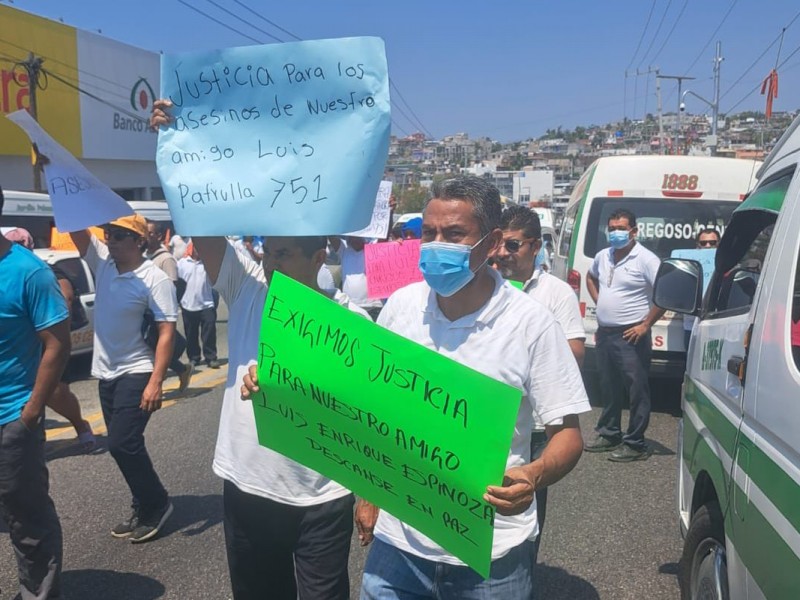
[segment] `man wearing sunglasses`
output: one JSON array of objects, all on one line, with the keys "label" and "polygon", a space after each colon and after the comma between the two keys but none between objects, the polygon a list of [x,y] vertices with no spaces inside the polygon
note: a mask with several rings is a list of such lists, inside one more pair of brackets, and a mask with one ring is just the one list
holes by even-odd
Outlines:
[{"label": "man wearing sunglasses", "polygon": [[721,238],[719,232],[713,228],[707,228],[700,231],[697,238],[697,249],[716,249],[718,246]]},{"label": "man wearing sunglasses", "polygon": [[[173,509],[167,493],[156,472],[145,446],[144,431],[152,413],[161,407],[163,381],[172,356],[177,315],[176,288],[166,274],[143,256],[147,231],[146,219],[138,215],[117,219],[105,226],[105,244],[87,230],[71,233],[72,240],[94,273],[96,280],[95,330],[92,375],[99,379],[99,397],[108,432],[108,447],[130,489],[132,496],[132,512],[129,518],[112,528],[111,535],[138,543],[155,538]],[[157,330],[155,353],[142,337],[142,326],[147,310],[151,311]]]},{"label": "man wearing sunglasses", "polygon": [[[495,264],[504,278],[522,283],[522,290],[547,308],[553,315],[563,331],[578,366],[582,366],[584,355],[585,332],[577,297],[573,289],[566,283],[536,265],[537,258],[542,245],[540,220],[535,212],[525,207],[512,205],[502,213],[500,224],[503,235],[503,243],[494,255]],[[540,487],[535,490],[539,531],[533,547],[533,564],[536,564],[546,514],[547,487]],[[546,430],[539,417],[535,417],[531,440],[531,458],[535,459],[541,456],[547,443]]]},{"label": "man wearing sunglasses", "polygon": [[[651,404],[649,382],[649,371],[652,352],[651,327],[666,312],[651,303],[653,287],[661,259],[636,241],[637,229],[635,215],[627,210],[618,208],[608,218],[608,236],[610,247],[598,252],[587,275],[587,287],[590,295],[595,302],[598,327],[596,335],[596,355],[603,409],[595,429],[597,435],[585,445],[585,450],[591,452],[611,452],[608,459],[615,462],[628,462],[648,459],[650,453],[643,436],[649,423]],[[630,399],[630,412],[628,429],[624,436],[621,430],[621,410],[626,388]]]},{"label": "man wearing sunglasses", "polygon": [[[704,228],[699,231],[697,235],[696,246],[697,250],[712,250],[711,257],[716,250],[719,244],[721,237],[719,231],[713,228]],[[685,315],[683,320],[684,330],[684,337],[685,347],[688,352],[689,345],[691,338],[691,333],[697,317]],[[703,293],[706,292],[704,287]]]}]

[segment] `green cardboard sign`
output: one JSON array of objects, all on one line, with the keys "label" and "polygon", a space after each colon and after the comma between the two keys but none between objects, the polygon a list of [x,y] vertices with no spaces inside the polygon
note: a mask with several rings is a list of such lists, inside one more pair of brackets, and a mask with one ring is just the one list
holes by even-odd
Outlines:
[{"label": "green cardboard sign", "polygon": [[486,578],[490,569],[495,510],[482,499],[488,485],[501,485],[521,398],[521,391],[477,372],[375,324],[289,278],[276,273],[272,277],[261,325],[258,372],[261,391],[253,400],[259,443],[327,476],[422,532]]}]

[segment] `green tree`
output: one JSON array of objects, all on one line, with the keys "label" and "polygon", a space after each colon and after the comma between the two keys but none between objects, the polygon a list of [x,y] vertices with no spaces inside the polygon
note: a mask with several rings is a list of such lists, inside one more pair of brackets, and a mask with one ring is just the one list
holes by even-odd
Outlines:
[{"label": "green tree", "polygon": [[421,212],[425,202],[427,200],[429,193],[428,189],[417,184],[407,186],[403,186],[398,189],[398,206],[397,213],[402,214],[412,212]]}]

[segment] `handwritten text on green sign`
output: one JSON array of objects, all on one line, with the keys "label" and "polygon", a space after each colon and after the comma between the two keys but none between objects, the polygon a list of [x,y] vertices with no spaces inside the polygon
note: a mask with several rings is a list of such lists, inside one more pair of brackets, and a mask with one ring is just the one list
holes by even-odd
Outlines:
[{"label": "handwritten text on green sign", "polygon": [[299,283],[275,273],[264,310],[259,353],[259,382],[264,393],[253,401],[260,443],[330,477],[423,533],[485,576],[490,567],[494,514],[493,508],[482,500],[487,486],[501,484],[521,397],[520,392],[368,321]]}]

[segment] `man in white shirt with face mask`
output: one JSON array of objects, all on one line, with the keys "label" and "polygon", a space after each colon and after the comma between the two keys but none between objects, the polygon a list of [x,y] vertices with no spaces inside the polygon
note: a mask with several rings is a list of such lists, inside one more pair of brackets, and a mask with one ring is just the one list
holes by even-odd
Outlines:
[{"label": "man in white shirt with face mask", "polygon": [[[581,454],[582,442],[577,415],[590,409],[578,368],[556,320],[542,305],[519,293],[486,263],[502,243],[500,193],[484,178],[461,176],[433,185],[433,196],[424,209],[420,265],[425,281],[404,287],[389,298],[378,320],[378,324],[476,370],[519,389],[522,397],[503,486],[489,486],[483,499],[496,510],[490,576],[486,580],[426,536],[386,512],[380,512],[374,530],[375,539],[366,562],[362,585],[362,599],[429,598],[451,599],[528,598],[532,595],[532,541],[538,533],[535,489],[557,482],[573,468]],[[530,435],[536,413],[549,431],[550,442],[540,458],[530,462]],[[357,509],[357,523],[362,544],[371,542],[377,508],[362,502]]]},{"label": "man in white shirt with face mask", "polygon": [[[613,212],[608,218],[608,236],[610,247],[599,251],[587,275],[587,288],[597,308],[596,356],[603,410],[597,425],[595,438],[587,443],[585,449],[590,452],[611,452],[608,459],[615,462],[628,462],[647,459],[650,453],[645,441],[644,434],[649,423],[651,401],[648,377],[652,352],[651,327],[665,312],[651,303],[653,285],[660,265],[658,257],[636,241],[636,216],[628,210],[620,209]],[[623,436],[621,429],[621,411],[626,386],[630,400],[630,413],[628,429]]]}]

